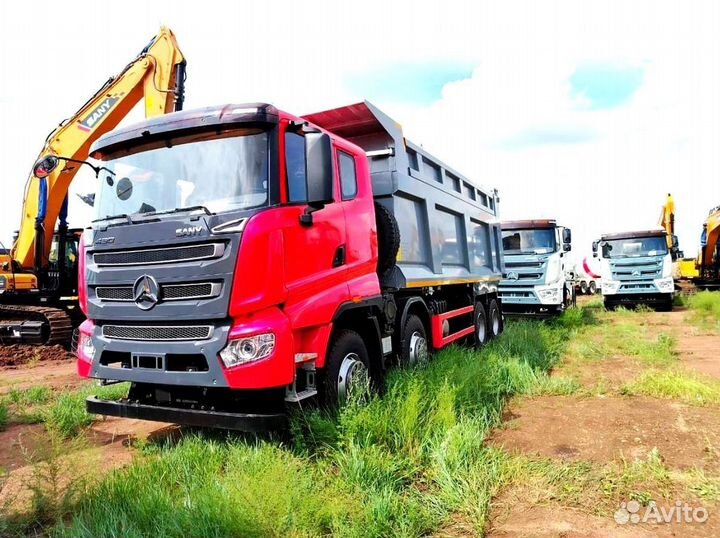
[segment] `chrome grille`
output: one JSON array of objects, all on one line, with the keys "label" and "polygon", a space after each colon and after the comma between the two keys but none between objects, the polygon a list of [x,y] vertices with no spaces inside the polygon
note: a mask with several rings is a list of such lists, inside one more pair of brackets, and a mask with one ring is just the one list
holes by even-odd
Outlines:
[{"label": "chrome grille", "polygon": [[92,256],[96,265],[111,265],[109,266],[156,264],[192,261],[220,257],[224,251],[224,243],[209,243],[207,244],[151,249],[143,249],[113,252],[97,252]]},{"label": "chrome grille", "polygon": [[[204,282],[205,283],[172,284],[160,285],[161,299],[166,301],[196,299],[203,299],[216,297],[220,294],[221,284]],[[96,295],[100,300],[107,301],[113,301],[130,302],[134,299],[132,286],[101,286],[96,288]]]},{"label": "chrome grille", "polygon": [[210,338],[212,331],[212,326],[208,325],[170,325],[166,326],[146,325],[139,326],[131,325],[103,325],[102,330],[103,336],[116,339],[131,340],[168,341],[195,340],[200,340]]}]

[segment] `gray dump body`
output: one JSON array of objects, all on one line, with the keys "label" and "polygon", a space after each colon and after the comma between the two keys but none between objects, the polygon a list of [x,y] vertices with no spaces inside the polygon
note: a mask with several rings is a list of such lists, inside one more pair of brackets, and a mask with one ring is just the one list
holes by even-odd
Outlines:
[{"label": "gray dump body", "polygon": [[394,214],[400,229],[401,243],[395,268],[384,276],[382,286],[392,288],[409,288],[485,281],[494,286],[501,277],[503,263],[499,224],[497,220],[498,200],[497,191],[480,187],[416,145],[404,138],[400,125],[369,103],[365,102],[309,115],[305,119],[356,144],[365,150],[369,158],[374,198]]}]

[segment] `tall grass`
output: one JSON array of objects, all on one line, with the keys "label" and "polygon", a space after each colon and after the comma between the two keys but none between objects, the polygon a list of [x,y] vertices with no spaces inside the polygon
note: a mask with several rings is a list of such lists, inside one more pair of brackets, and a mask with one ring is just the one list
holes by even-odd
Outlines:
[{"label": "tall grass", "polygon": [[318,409],[292,416],[293,439],[289,445],[257,440],[249,442],[232,437],[223,440],[201,434],[184,439],[179,444],[153,447],[126,470],[115,472],[85,495],[66,523],[59,523],[50,533],[59,536],[318,536],[420,536],[439,528],[451,513],[461,513],[479,532],[483,530],[491,497],[507,474],[504,453],[482,445],[489,430],[499,423],[504,402],[514,394],[573,391],[572,383],[549,380],[546,373],[558,360],[570,335],[593,321],[589,311],[576,309],[549,323],[520,321],[508,325],[504,335],[479,352],[455,347],[441,352],[424,368],[393,371],[388,379],[386,393],[362,405],[352,403],[335,416]]},{"label": "tall grass", "polygon": [[692,296],[688,300],[688,306],[691,311],[690,319],[702,328],[714,330],[720,330],[720,293],[715,291],[702,291]]},{"label": "tall grass", "polygon": [[622,393],[630,395],[646,395],[654,397],[676,399],[694,405],[702,405],[717,404],[720,400],[720,382],[714,379],[701,376],[692,372],[680,370],[651,370],[643,374],[636,380],[630,382],[623,386]]}]

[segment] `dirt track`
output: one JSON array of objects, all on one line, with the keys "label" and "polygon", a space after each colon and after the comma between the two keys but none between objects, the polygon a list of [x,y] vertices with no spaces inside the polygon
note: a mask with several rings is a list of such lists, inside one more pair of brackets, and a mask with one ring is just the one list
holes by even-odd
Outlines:
[{"label": "dirt track", "polygon": [[[568,359],[553,372],[553,376],[571,376],[585,389],[576,395],[518,398],[506,409],[504,426],[492,435],[490,443],[515,454],[563,464],[589,462],[598,468],[615,464],[621,469],[636,461],[646,461],[653,453],[659,455],[671,478],[680,481],[698,472],[717,477],[720,470],[720,415],[716,406],[703,407],[683,404],[675,400],[623,395],[621,385],[641,375],[646,367],[634,357],[616,355],[578,366]],[[681,536],[714,538],[720,535],[720,504],[688,495],[687,490],[668,485],[670,498],[663,500],[670,506],[680,500],[702,505],[709,509],[710,517],[704,524],[616,525],[612,513],[599,515],[595,506],[578,506],[577,502],[566,502],[544,498],[542,493],[528,491],[524,484],[515,484],[502,490],[493,502],[489,536],[522,538],[649,537]],[[651,334],[668,334],[676,338],[677,367],[720,379],[720,335],[704,334],[689,323],[684,310],[677,309],[670,313],[649,313],[641,315],[641,322]]]}]

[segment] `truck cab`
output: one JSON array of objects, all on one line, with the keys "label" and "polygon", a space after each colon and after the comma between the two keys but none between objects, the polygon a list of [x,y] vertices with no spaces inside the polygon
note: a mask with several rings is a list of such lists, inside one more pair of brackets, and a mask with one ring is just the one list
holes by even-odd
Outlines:
[{"label": "truck cab", "polygon": [[606,308],[611,309],[621,305],[632,307],[643,304],[667,311],[671,310],[675,288],[673,276],[673,260],[667,245],[665,230],[648,230],[616,233],[603,235],[599,241],[593,243],[593,255],[600,259],[600,269],[602,280],[602,294]]},{"label": "truck cab", "polygon": [[542,314],[547,315],[559,313],[575,302],[575,290],[567,254],[571,251],[571,230],[562,226],[558,226],[555,220],[518,220],[501,222],[505,271],[499,289],[505,312],[509,314]]}]

